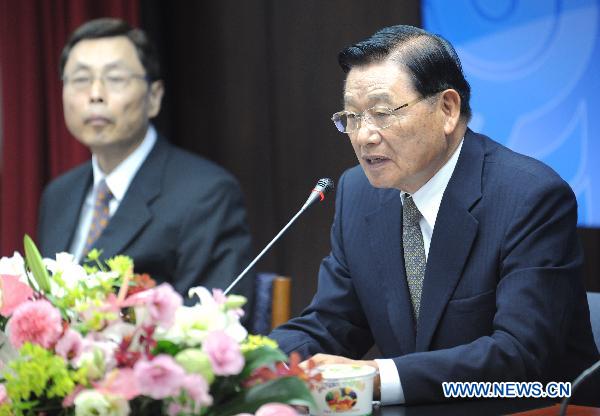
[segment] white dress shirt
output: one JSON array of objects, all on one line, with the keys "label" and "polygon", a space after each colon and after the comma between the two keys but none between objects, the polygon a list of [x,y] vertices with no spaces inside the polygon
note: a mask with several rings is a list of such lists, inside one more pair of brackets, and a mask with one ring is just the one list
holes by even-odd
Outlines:
[{"label": "white dress shirt", "polygon": [[88,192],[81,209],[79,221],[73,241],[70,248],[70,252],[80,261],[88,232],[92,222],[94,203],[99,182],[104,179],[113,196],[109,203],[109,215],[112,217],[123,199],[132,180],[154,146],[157,139],[156,131],[152,125],[150,125],[144,138],[138,147],[109,174],[105,175],[100,168],[97,159],[96,155],[92,155],[93,185]]},{"label": "white dress shirt", "polygon": [[[434,229],[437,216],[441,203],[443,195],[456,166],[463,143],[463,138],[452,156],[446,163],[431,179],[412,195],[412,199],[422,215],[419,224],[422,232],[426,259],[428,259],[428,253]],[[405,399],[401,382],[395,363],[392,359],[376,359],[379,369],[381,385],[381,403],[385,405],[401,404],[405,403]],[[400,192],[401,198],[406,192]]]}]

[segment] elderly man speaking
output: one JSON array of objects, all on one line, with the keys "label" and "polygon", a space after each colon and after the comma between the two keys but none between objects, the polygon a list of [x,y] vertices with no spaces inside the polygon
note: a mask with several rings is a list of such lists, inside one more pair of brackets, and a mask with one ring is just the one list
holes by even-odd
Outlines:
[{"label": "elderly man speaking", "polygon": [[360,164],[344,173],[339,182],[331,240],[332,250],[320,266],[318,291],[304,313],[271,333],[285,351],[297,350],[306,357],[313,355],[315,363],[356,362],[376,343],[382,359],[358,362],[379,368],[382,404],[435,402],[444,399],[442,382],[529,382],[570,381],[599,358],[592,336],[587,302],[581,274],[582,254],[576,233],[577,207],[572,190],[553,170],[538,161],[516,153],[467,127],[470,116],[470,90],[454,48],[443,38],[407,25],[384,28],[367,39],[340,51],[339,62],[345,73],[344,109],[331,117],[339,131],[347,136]]}]

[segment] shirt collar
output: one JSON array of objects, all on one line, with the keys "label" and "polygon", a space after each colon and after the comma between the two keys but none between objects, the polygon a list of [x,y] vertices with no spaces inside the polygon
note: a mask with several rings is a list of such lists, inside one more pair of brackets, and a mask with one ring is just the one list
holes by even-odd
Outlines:
[{"label": "shirt collar", "polygon": [[[412,195],[412,199],[425,220],[433,231],[443,195],[456,166],[464,140],[464,137],[451,157],[431,179]],[[401,190],[401,198],[407,193]]]},{"label": "shirt collar", "polygon": [[113,170],[110,174],[106,175],[103,173],[99,166],[96,155],[92,155],[92,164],[94,183],[94,190],[102,179],[105,179],[109,189],[116,200],[120,202],[123,198],[133,178],[152,149],[157,140],[157,133],[153,126],[149,125],[147,132],[143,140],[137,148]]}]

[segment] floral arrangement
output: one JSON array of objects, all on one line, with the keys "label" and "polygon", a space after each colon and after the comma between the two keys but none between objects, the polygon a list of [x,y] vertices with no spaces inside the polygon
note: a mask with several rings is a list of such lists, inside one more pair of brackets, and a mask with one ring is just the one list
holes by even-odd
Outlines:
[{"label": "floral arrangement", "polygon": [[25,260],[18,254],[0,259],[0,360],[0,416],[41,415],[107,415],[151,414],[221,416],[254,413],[258,416],[295,415],[295,410],[287,404],[308,406],[312,401],[307,385],[311,380],[299,366],[299,358],[293,355],[289,359],[278,349],[276,343],[268,338],[249,335],[240,322],[245,298],[199,287],[191,289],[189,296],[198,301],[191,306],[185,306],[182,297],[168,284],[156,285],[148,275],[134,275],[132,259],[119,255],[104,263],[99,260],[99,251],[92,251],[88,256],[88,266],[80,266],[69,253],[60,253],[53,259],[42,259],[31,239],[25,236]]}]

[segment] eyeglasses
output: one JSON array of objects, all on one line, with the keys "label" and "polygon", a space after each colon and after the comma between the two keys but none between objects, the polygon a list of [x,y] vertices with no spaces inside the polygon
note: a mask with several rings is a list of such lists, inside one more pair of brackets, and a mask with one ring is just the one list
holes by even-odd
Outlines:
[{"label": "eyeglasses", "polygon": [[358,114],[350,111],[341,111],[334,114],[331,118],[338,130],[342,133],[350,133],[358,130],[361,124],[361,120],[378,130],[386,129],[392,125],[397,119],[395,112],[401,109],[417,103],[427,97],[421,96],[398,107],[393,109],[383,106],[376,105]]},{"label": "eyeglasses", "polygon": [[144,75],[128,73],[109,73],[103,74],[98,77],[91,74],[86,73],[84,74],[78,74],[63,77],[63,83],[77,91],[86,91],[90,89],[96,79],[99,79],[105,87],[107,89],[112,92],[120,92],[126,89],[133,79],[140,79],[148,82],[149,78]]}]

